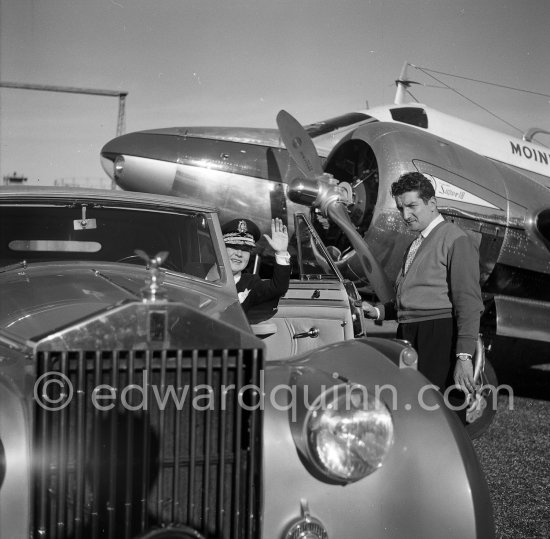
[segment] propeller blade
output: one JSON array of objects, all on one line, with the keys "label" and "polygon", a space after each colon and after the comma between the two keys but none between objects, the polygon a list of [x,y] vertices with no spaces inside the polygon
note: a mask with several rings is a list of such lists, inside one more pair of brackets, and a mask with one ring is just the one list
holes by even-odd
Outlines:
[{"label": "propeller blade", "polygon": [[355,251],[361,265],[376,295],[381,302],[385,303],[393,299],[395,295],[393,288],[383,268],[371,251],[364,239],[359,235],[350,219],[346,209],[342,204],[333,203],[329,205],[327,209],[330,219],[337,224],[346,235]]},{"label": "propeller blade", "polygon": [[300,123],[286,111],[282,110],[277,114],[277,123],[281,137],[287,149],[301,171],[308,179],[301,181],[295,180],[289,187],[289,198],[294,199],[293,195],[297,195],[297,202],[302,203],[306,202],[310,205],[320,206],[348,237],[357,254],[364,272],[379,300],[383,302],[389,301],[394,297],[393,288],[384,270],[354,226],[349,217],[347,209],[338,195],[334,196],[337,186],[327,181],[318,154],[311,138]]},{"label": "propeller blade", "polygon": [[319,156],[311,138],[300,123],[294,117],[284,110],[281,110],[278,114],[276,120],[283,141],[288,151],[296,163],[300,171],[307,177],[316,177],[324,174]]}]

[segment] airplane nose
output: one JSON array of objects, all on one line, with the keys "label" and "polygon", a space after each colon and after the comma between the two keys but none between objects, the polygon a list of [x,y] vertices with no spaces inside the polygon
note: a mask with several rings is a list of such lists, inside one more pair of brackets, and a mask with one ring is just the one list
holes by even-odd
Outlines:
[{"label": "airplane nose", "polygon": [[177,164],[171,160],[163,160],[163,151],[157,147],[156,138],[145,132],[138,132],[120,136],[111,140],[102,148],[100,158],[102,167],[109,177],[115,181],[123,190],[149,192],[160,194],[171,194],[177,169]]},{"label": "airplane nose", "polygon": [[105,157],[101,153],[100,159],[101,165],[103,169],[110,179],[114,180],[114,163],[112,159]]}]

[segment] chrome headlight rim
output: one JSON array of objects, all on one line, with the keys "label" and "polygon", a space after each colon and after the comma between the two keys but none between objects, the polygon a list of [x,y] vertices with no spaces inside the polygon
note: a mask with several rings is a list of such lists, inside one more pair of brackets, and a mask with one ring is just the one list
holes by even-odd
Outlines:
[{"label": "chrome headlight rim", "polygon": [[[304,423],[304,435],[308,461],[314,465],[316,472],[329,482],[340,484],[349,484],[363,479],[381,467],[394,441],[394,427],[392,413],[375,392],[360,384],[343,383],[326,388],[315,400],[308,411]],[[344,459],[339,462],[338,456],[334,461],[332,457],[339,454]],[[340,431],[340,440],[334,435]]]}]

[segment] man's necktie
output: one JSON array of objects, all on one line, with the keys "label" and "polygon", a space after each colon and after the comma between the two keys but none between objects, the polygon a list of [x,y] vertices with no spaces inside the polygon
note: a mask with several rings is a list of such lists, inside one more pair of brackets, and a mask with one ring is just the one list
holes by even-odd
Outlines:
[{"label": "man's necktie", "polygon": [[414,258],[423,239],[422,234],[419,235],[412,243],[408,252],[406,260],[403,274],[406,274]]}]

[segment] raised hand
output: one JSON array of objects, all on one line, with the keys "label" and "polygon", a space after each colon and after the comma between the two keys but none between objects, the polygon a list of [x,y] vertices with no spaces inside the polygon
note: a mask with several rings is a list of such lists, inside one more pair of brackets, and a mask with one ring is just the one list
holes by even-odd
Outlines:
[{"label": "raised hand", "polygon": [[271,237],[265,233],[264,236],[273,250],[277,253],[283,252],[287,251],[289,241],[287,228],[279,217],[274,219],[272,219],[271,230]]}]

